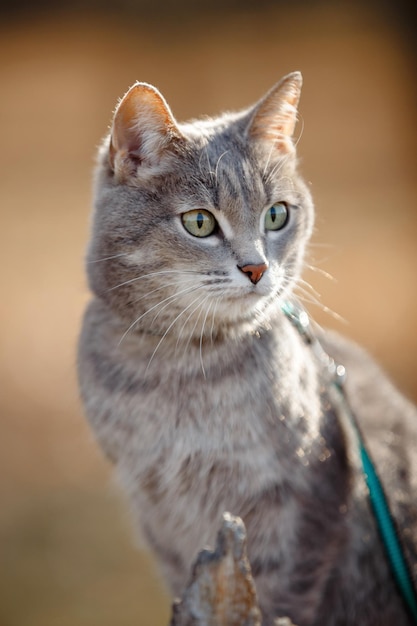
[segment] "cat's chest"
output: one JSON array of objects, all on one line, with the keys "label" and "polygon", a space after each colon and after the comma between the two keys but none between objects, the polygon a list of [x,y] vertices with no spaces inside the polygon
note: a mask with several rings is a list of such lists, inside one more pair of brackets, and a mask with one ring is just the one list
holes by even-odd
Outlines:
[{"label": "cat's chest", "polygon": [[182,447],[191,450],[204,447],[208,450],[233,449],[237,453],[241,449],[263,445],[268,441],[268,431],[279,418],[282,409],[281,400],[268,385],[264,385],[261,380],[248,382],[244,376],[233,370],[229,371],[221,369],[213,376],[209,376],[199,370],[185,372],[174,366],[157,381],[151,377],[143,379],[145,390],[134,394],[129,400],[129,412],[134,415],[134,429],[139,436],[136,445],[146,447],[148,451],[158,442],[171,446],[180,441]]},{"label": "cat's chest", "polygon": [[223,511],[231,509],[244,513],[246,504],[259,493],[291,483],[295,492],[307,491],[310,480],[308,466],[304,461],[308,454],[309,441],[315,439],[314,424],[319,415],[311,414],[310,431],[306,426],[305,409],[298,393],[294,401],[286,388],[288,383],[277,374],[277,379],[257,370],[249,377],[253,365],[248,364],[248,355],[245,362],[219,360],[214,368],[214,360],[206,359],[204,373],[198,360],[195,370],[181,367],[180,361],[166,372],[152,390],[144,394],[137,394],[131,401],[131,411],[135,413],[134,426],[119,462],[119,469],[124,483],[133,491],[142,511],[157,511],[175,527],[186,525],[190,518],[195,525],[198,519],[207,515],[217,520]]},{"label": "cat's chest", "polygon": [[185,460],[188,456],[201,454],[209,458],[224,457],[238,461],[251,455],[261,465],[261,457],[273,465],[295,457],[316,436],[320,414],[315,367],[292,328],[277,328],[261,335],[248,335],[237,340],[219,342],[207,340],[187,344],[186,349],[168,336],[161,342],[159,337],[130,335],[120,343],[120,328],[104,309],[102,324],[96,324],[97,304],[86,318],[85,329],[94,339],[82,360],[87,402],[91,405],[91,420],[110,455],[116,459],[127,458],[139,466],[155,462],[159,457]]},{"label": "cat's chest", "polygon": [[171,357],[166,353],[153,361],[140,378],[142,387],[129,397],[128,413],[134,416],[131,434],[126,450],[132,450],[138,462],[155,462],[162,459],[175,459],[177,463],[183,463],[189,458],[227,461],[237,466],[251,466],[251,472],[264,471],[268,465],[276,475],[279,465],[296,456],[314,434],[315,425],[319,418],[320,406],[287,367],[285,371],[279,361],[270,350],[259,351],[259,346],[241,344],[235,352],[208,350],[202,355],[198,347],[190,347],[185,359]]}]

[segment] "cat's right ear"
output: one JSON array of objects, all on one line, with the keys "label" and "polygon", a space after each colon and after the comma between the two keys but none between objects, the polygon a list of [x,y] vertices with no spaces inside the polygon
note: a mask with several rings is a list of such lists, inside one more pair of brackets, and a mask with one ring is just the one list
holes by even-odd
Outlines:
[{"label": "cat's right ear", "polygon": [[121,181],[133,176],[141,178],[141,174],[147,176],[162,172],[164,168],[164,161],[167,157],[183,139],[168,105],[163,97],[156,88],[148,84],[138,82],[132,86],[119,103],[114,114],[109,151],[109,163],[117,178]]}]

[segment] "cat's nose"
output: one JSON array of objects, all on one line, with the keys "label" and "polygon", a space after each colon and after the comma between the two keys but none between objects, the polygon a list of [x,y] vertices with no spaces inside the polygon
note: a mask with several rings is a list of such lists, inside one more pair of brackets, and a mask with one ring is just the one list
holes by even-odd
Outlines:
[{"label": "cat's nose", "polygon": [[253,284],[257,284],[262,277],[265,272],[268,268],[268,264],[263,263],[261,264],[250,264],[242,266],[238,266],[239,269],[248,276],[248,277]]}]

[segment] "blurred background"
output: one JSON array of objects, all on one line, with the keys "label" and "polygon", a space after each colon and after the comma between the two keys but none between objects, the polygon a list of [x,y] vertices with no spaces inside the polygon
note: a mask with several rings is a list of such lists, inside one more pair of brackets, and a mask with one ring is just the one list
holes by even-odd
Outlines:
[{"label": "blurred background", "polygon": [[[417,400],[416,270],[417,266],[416,89],[415,9],[402,2],[285,2],[212,0],[208,2],[113,0],[72,2],[70,8],[45,2],[15,0],[0,6],[0,209],[1,213],[0,402],[0,626],[163,626],[168,623],[169,603],[150,557],[134,547],[127,508],[83,418],[76,385],[75,353],[82,312],[88,298],[82,262],[88,236],[92,170],[96,146],[108,127],[116,101],[136,79],[154,83],[164,93],[178,119],[243,107],[259,99],[284,73],[300,68],[305,80],[300,109],[304,125],[299,147],[302,171],[311,184],[317,207],[317,228],[309,262],[320,271],[307,270],[306,277],[321,294],[321,302],[347,320],[342,323],[315,305],[308,307],[316,320],[344,332],[366,346],[384,366],[393,380],[412,400]],[[328,280],[320,270],[331,273],[335,280]]]}]

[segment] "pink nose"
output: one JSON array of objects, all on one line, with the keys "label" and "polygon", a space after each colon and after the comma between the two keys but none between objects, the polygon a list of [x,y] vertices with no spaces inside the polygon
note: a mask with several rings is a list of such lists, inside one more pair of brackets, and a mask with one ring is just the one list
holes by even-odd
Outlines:
[{"label": "pink nose", "polygon": [[268,268],[268,266],[265,262],[261,264],[250,264],[243,266],[237,266],[243,273],[247,274],[248,277],[253,284],[257,284],[262,277],[264,273]]}]

